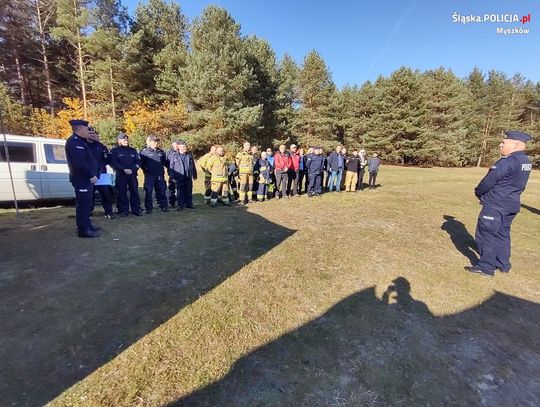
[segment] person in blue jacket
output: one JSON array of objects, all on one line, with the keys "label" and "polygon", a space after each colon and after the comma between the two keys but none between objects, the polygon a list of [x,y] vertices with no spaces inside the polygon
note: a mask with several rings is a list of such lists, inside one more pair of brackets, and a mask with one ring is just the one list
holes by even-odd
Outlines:
[{"label": "person in blue jacket", "polygon": [[341,192],[341,183],[343,171],[345,164],[345,159],[341,152],[342,150],[342,146],[337,146],[335,150],[328,156],[327,161],[327,169],[329,176],[328,189],[331,193],[333,189],[336,192]]},{"label": "person in blue jacket", "polygon": [[308,197],[316,196],[320,196],[322,189],[322,174],[324,169],[325,163],[325,159],[322,153],[322,147],[313,147],[313,153],[307,155],[306,160],[306,166],[308,173],[309,186],[308,187]]},{"label": "person in blue jacket", "polygon": [[151,214],[153,209],[153,193],[154,189],[159,206],[163,212],[169,212],[166,193],[167,188],[164,176],[164,171],[167,164],[167,160],[166,153],[161,149],[157,147],[159,140],[156,136],[149,136],[146,140],[147,147],[143,148],[140,153],[141,167],[144,173],[145,208],[147,214]]},{"label": "person in blue jacket", "polygon": [[69,179],[75,190],[76,204],[76,221],[78,236],[82,238],[91,238],[99,236],[98,229],[91,222],[90,218],[92,207],[94,189],[94,185],[97,180],[97,163],[88,145],[88,122],[84,120],[69,120],[73,133],[67,140],[65,145],[66,157],[69,170]]},{"label": "person in blue jacket", "polygon": [[177,211],[181,211],[185,208],[194,209],[192,192],[193,190],[193,181],[197,179],[197,169],[193,158],[191,154],[187,153],[187,146],[185,141],[177,141],[177,151],[171,154],[169,158],[169,165],[177,187],[177,196],[178,204]]},{"label": "person in blue jacket", "polygon": [[[107,174],[107,169],[106,167],[109,162],[109,150],[105,145],[101,143],[99,133],[94,128],[89,127],[88,145],[97,163],[97,173],[99,178],[101,174]],[[113,201],[114,193],[112,185],[95,185],[95,188],[98,192],[100,196],[101,202],[104,212],[104,217],[107,219],[114,219],[113,210]],[[95,206],[95,194],[93,194],[92,207],[92,212]]]},{"label": "person in blue jacket", "polygon": [[[129,137],[125,134],[120,132],[117,137],[118,146],[112,149],[110,153],[110,165],[116,172],[116,184],[118,196],[117,199],[117,209],[121,216],[128,216],[130,207],[133,215],[138,216],[142,216],[138,186],[137,172],[140,167],[140,157],[137,151],[133,148],[129,146]],[[128,198],[128,189],[129,191],[129,201]]]},{"label": "person in blue jacket", "polygon": [[261,153],[261,158],[257,160],[254,170],[258,175],[258,180],[257,201],[263,201],[267,199],[268,190],[268,186],[272,181],[271,176],[273,172],[273,169],[269,162],[267,158],[267,154],[264,150]]},{"label": "person in blue jacket", "polygon": [[493,276],[496,269],[502,272],[509,272],[511,267],[510,258],[510,230],[512,222],[521,207],[520,196],[525,189],[532,169],[532,164],[525,153],[526,143],[532,140],[531,135],[518,131],[507,131],[503,140],[499,146],[501,155],[500,159],[492,165],[487,174],[480,182],[474,191],[482,206],[478,219],[475,238],[480,256],[478,263],[471,267],[465,267],[468,271],[481,274],[485,276]]}]

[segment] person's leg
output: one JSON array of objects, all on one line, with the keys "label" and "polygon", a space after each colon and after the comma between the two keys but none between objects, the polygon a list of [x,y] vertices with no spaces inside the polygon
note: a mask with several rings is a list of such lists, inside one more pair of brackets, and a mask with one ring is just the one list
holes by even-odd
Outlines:
[{"label": "person's leg", "polygon": [[342,189],[342,183],[343,173],[343,169],[339,169],[338,172],[337,176],[337,180],[336,191],[340,192]]},{"label": "person's leg", "polygon": [[285,193],[285,196],[287,191],[288,177],[288,173],[286,172],[283,173],[282,184],[282,189],[284,195]]},{"label": "person's leg", "polygon": [[260,201],[264,201],[265,199],[265,190],[266,184],[262,182],[260,182],[258,186],[257,195],[257,200]]},{"label": "person's leg", "polygon": [[220,190],[221,188],[221,201],[224,205],[228,206],[230,205],[229,196],[229,187],[228,182],[223,182],[225,183],[221,183]]},{"label": "person's leg", "polygon": [[502,227],[502,216],[498,211],[488,207],[483,207],[479,215],[476,229],[475,238],[479,252],[480,258],[478,262],[474,267],[481,269],[484,273],[492,275],[497,267],[498,266],[497,257],[499,249],[500,239],[500,235]]},{"label": "person's leg", "polygon": [[100,195],[102,207],[103,207],[104,213],[107,217],[107,215],[112,215],[112,199],[110,187],[102,185],[103,186],[99,186],[95,187]]},{"label": "person's leg", "polygon": [[168,181],[169,200],[169,204],[171,207],[175,207],[176,203],[176,195],[177,187],[174,181],[171,176]]},{"label": "person's leg", "polygon": [[189,208],[193,208],[193,180],[189,178],[185,184],[185,186],[186,206]]},{"label": "person's leg", "polygon": [[368,183],[369,189],[372,189],[373,187],[373,172],[371,171],[369,171],[369,178]]},{"label": "person's leg", "polygon": [[129,212],[129,206],[127,192],[128,187],[127,184],[127,175],[121,175],[116,177],[117,197],[117,211],[122,214],[125,214]]},{"label": "person's leg", "polygon": [[346,192],[350,192],[351,191],[352,173],[351,171],[346,171],[345,178],[345,190]]},{"label": "person's leg", "polygon": [[322,178],[321,174],[317,174],[314,176],[315,180],[315,193],[316,195],[320,195],[322,191]]},{"label": "person's leg", "polygon": [[211,182],[211,200],[210,202],[211,206],[216,206],[218,199],[219,195],[221,192],[222,187],[223,183],[215,182]]},{"label": "person's leg", "polygon": [[376,181],[378,173],[378,171],[374,171],[373,174],[373,188],[376,188]]},{"label": "person's leg", "polygon": [[187,203],[186,200],[186,189],[185,180],[177,180],[177,202],[178,210],[180,210],[184,209]]},{"label": "person's leg", "polygon": [[352,178],[350,188],[351,191],[354,192],[357,184],[358,176],[357,172],[352,171]]},{"label": "person's leg", "polygon": [[365,172],[365,170],[361,169],[358,173],[357,190],[362,191],[363,189],[363,180]]},{"label": "person's leg", "polygon": [[258,188],[258,184],[255,180],[255,178],[253,174],[248,174],[247,179],[247,197],[249,202],[255,202],[256,189],[254,188]]},{"label": "person's leg", "polygon": [[131,174],[128,179],[128,185],[130,196],[130,202],[131,210],[133,214],[140,214],[141,211],[140,200],[138,189],[138,182],[136,174]]},{"label": "person's leg", "polygon": [[76,202],[76,225],[79,233],[83,233],[91,230],[91,224],[90,217],[92,206],[93,195],[94,193],[92,184],[87,185],[80,185],[74,186]]},{"label": "person's leg", "polygon": [[336,176],[336,172],[332,171],[330,171],[328,172],[329,176],[328,187],[328,191],[331,192],[333,191],[334,183],[335,182],[334,180]]},{"label": "person's leg", "polygon": [[157,178],[155,182],[156,194],[159,205],[161,209],[167,209],[168,207],[166,193],[166,186],[164,178],[161,176]]},{"label": "person's leg", "polygon": [[497,253],[497,268],[502,272],[509,272],[511,268],[510,258],[511,252],[511,240],[510,236],[511,226],[512,222],[516,215],[517,214],[507,214],[502,216],[502,225],[498,237],[499,237],[499,241]]},{"label": "person's leg", "polygon": [[149,174],[145,174],[143,187],[144,189],[145,195],[144,202],[145,208],[147,212],[151,212],[153,209],[153,196],[152,198],[155,181],[155,177]]},{"label": "person's leg", "polygon": [[210,203],[211,195],[212,192],[211,187],[211,177],[207,175],[205,175],[204,185],[205,187],[204,200],[205,204],[206,204]]}]

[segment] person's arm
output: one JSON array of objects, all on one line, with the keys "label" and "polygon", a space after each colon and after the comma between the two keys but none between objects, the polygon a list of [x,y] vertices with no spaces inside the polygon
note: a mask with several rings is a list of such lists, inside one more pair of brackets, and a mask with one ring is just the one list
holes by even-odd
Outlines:
[{"label": "person's arm", "polygon": [[496,162],[490,169],[484,178],[480,182],[474,191],[476,196],[479,198],[488,192],[506,175],[511,171],[512,167],[511,158],[503,159]]},{"label": "person's arm", "polygon": [[93,154],[89,151],[85,151],[87,147],[73,143],[71,143],[65,147],[68,157],[70,157],[70,165],[78,172],[89,178],[96,176],[96,172],[97,168],[89,168],[92,167],[88,165],[86,153]]},{"label": "person's arm", "polygon": [[110,155],[110,159],[109,161],[112,168],[117,171],[123,171],[124,169],[120,162],[119,162],[118,158],[116,154],[116,149],[112,149]]},{"label": "person's arm", "polygon": [[144,148],[139,154],[141,166],[141,168],[144,172],[148,171],[147,158],[144,153]]},{"label": "person's arm", "polygon": [[133,149],[135,153],[135,158],[134,163],[131,167],[130,170],[131,168],[132,173],[136,173],[137,171],[141,166],[141,160],[140,156],[136,150],[134,149]]},{"label": "person's arm", "polygon": [[193,168],[193,180],[196,180],[197,178],[197,170],[194,158],[192,157],[194,156],[190,156],[190,161]]}]

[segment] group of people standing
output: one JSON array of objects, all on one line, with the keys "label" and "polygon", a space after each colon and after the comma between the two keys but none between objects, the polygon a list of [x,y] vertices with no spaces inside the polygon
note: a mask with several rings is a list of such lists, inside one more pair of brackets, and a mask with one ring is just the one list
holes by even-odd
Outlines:
[{"label": "group of people standing", "polygon": [[263,201],[274,197],[278,199],[299,196],[306,193],[308,197],[320,196],[324,184],[327,191],[340,192],[344,190],[348,192],[362,191],[364,187],[363,181],[365,172],[369,172],[369,188],[374,190],[381,161],[376,153],[368,159],[364,150],[354,150],[348,155],[345,147],[339,146],[327,156],[324,155],[322,147],[315,146],[308,149],[306,153],[295,144],[291,144],[288,151],[283,143],[276,152],[269,148],[259,153],[259,149],[245,140],[242,150],[232,159],[225,152],[222,146],[213,146],[198,162],[205,174],[205,201],[215,206],[219,197],[227,206],[232,199],[238,199],[241,205],[256,201]]},{"label": "group of people standing", "polygon": [[[84,120],[72,120],[73,135],[66,141],[66,155],[70,171],[70,179],[75,188],[77,204],[77,228],[80,237],[99,237],[98,228],[91,223],[90,216],[94,207],[94,191],[99,192],[106,219],[114,218],[113,205],[116,188],[116,211],[119,216],[143,215],[138,189],[138,170],[142,169],[144,176],[144,209],[147,214],[151,214],[156,200],[161,211],[168,213],[171,207],[176,207],[178,211],[195,208],[193,204],[193,183],[197,178],[197,166],[184,141],[173,141],[167,152],[158,147],[159,139],[155,136],[146,137],[146,147],[139,151],[129,145],[129,136],[121,132],[117,135],[117,145],[110,150],[100,142],[99,134]],[[326,157],[321,146],[310,147],[306,153],[295,144],[291,144],[288,151],[286,145],[280,145],[276,152],[269,148],[259,153],[259,149],[245,140],[242,150],[235,155],[218,145],[212,146],[209,152],[198,160],[205,177],[204,202],[214,207],[219,202],[229,206],[233,200],[242,204],[274,198],[281,199],[306,194],[310,197],[321,195],[324,185],[327,191],[362,191],[365,171],[369,172],[369,188],[374,190],[381,162],[376,153],[368,159],[364,150],[354,150],[348,155],[345,147],[339,146]],[[103,181],[107,176],[107,165],[115,171],[115,184]]]}]

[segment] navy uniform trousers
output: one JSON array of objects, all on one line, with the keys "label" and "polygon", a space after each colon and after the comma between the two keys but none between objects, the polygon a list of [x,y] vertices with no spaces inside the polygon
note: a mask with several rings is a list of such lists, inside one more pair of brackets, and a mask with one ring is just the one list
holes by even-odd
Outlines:
[{"label": "navy uniform trousers", "polygon": [[167,188],[163,175],[159,175],[145,174],[144,184],[145,198],[145,206],[146,210],[153,210],[153,202],[152,195],[155,188],[156,194],[156,199],[158,202],[160,208],[163,209],[168,207],[167,200],[166,192]]},{"label": "navy uniform trousers", "polygon": [[[140,200],[138,192],[138,183],[136,174],[124,174],[120,173],[117,173],[116,184],[118,194],[117,199],[117,208],[119,213],[128,213],[130,205],[132,213],[140,213]],[[128,189],[130,197],[128,201]]]},{"label": "navy uniform trousers", "polygon": [[83,232],[87,231],[91,229],[91,225],[90,216],[92,211],[93,203],[94,189],[94,185],[90,182],[86,183],[72,183],[75,191],[76,205],[76,224],[79,232]]},{"label": "navy uniform trousers", "polygon": [[[111,186],[105,185],[98,186],[94,186],[95,190],[97,190],[100,195],[101,203],[105,213],[105,215],[112,215],[113,211],[113,199],[114,193]],[[94,210],[95,204],[95,194],[93,194],[92,211]]]},{"label": "navy uniform trousers", "polygon": [[193,183],[192,179],[188,178],[178,179],[176,181],[177,190],[176,192],[177,194],[178,208],[193,207],[193,196],[192,192],[193,188]]},{"label": "navy uniform trousers", "polygon": [[494,208],[487,206],[483,206],[478,219],[475,237],[480,255],[480,259],[476,266],[488,273],[493,274],[496,268],[503,272],[507,272],[511,269],[510,258],[510,253],[511,247],[510,234],[511,224],[517,213],[506,213]]},{"label": "navy uniform trousers", "polygon": [[320,194],[322,189],[322,175],[319,171],[314,173],[309,173],[308,176],[309,183],[308,190],[308,194]]}]

